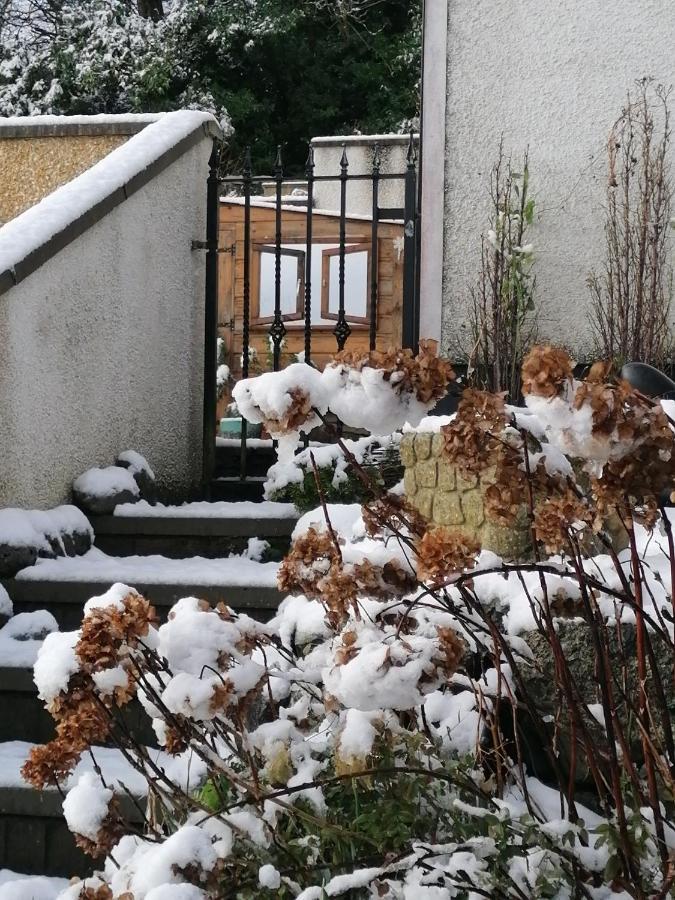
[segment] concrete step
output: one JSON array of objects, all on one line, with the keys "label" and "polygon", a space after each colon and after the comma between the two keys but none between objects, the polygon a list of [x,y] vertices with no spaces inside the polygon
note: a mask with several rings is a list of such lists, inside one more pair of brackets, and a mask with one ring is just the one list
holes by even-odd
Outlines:
[{"label": "concrete step", "polygon": [[218,477],[213,480],[210,487],[211,501],[228,501],[232,502],[248,500],[253,501],[263,501],[263,486],[265,481],[265,477],[251,477],[243,481],[238,477]]},{"label": "concrete step", "polygon": [[[282,594],[274,586],[250,585],[209,585],[184,583],[149,583],[121,578],[119,580],[132,586],[154,605],[161,620],[165,621],[171,606],[184,597],[194,596],[206,600],[214,606],[221,601],[235,610],[243,612],[261,621],[266,621],[273,616],[282,598]],[[6,589],[13,603],[15,613],[46,609],[54,616],[61,630],[75,630],[80,626],[83,607],[89,598],[103,594],[114,581],[103,582],[99,581],[37,580],[25,581],[14,579],[7,579],[0,582]]]},{"label": "concrete step", "polygon": [[[241,469],[241,445],[238,439],[218,439],[216,446],[216,460],[215,473],[216,477],[239,477]],[[265,476],[270,467],[277,461],[277,455],[271,441],[249,441],[246,454],[246,476]]]},{"label": "concrete step", "polygon": [[[95,862],[78,849],[63,817],[61,792],[54,788],[38,791],[26,784],[19,775],[19,771],[32,745],[30,742],[10,742],[0,744],[0,868],[30,874],[67,877],[90,874],[95,867]],[[145,798],[138,776],[131,772],[124,779],[124,784],[129,784],[135,796],[135,801],[118,787],[117,798],[125,817],[134,822],[141,824]],[[114,784],[114,778],[110,776],[112,762],[117,773],[124,772],[114,757],[121,759],[120,751],[95,749],[94,753],[103,770],[107,784]],[[87,762],[85,768],[92,768]]]},{"label": "concrete step", "polygon": [[96,546],[107,554],[121,556],[157,554],[176,559],[197,556],[208,558],[221,558],[233,553],[242,553],[246,548],[249,538],[256,537],[269,541],[278,559],[285,554],[290,542],[290,537],[297,520],[297,514],[291,504],[254,503],[247,501],[231,503],[197,503],[176,507],[147,507],[147,514],[136,514],[135,506],[121,508],[126,511],[132,510],[134,515],[90,516],[96,537]]},{"label": "concrete step", "polygon": [[[0,667],[0,743],[11,741],[25,741],[35,743],[46,743],[55,737],[54,721],[37,695],[37,689],[34,683],[32,668]],[[119,713],[123,722],[148,746],[157,747],[157,739],[147,715],[138,701],[133,701]]]}]

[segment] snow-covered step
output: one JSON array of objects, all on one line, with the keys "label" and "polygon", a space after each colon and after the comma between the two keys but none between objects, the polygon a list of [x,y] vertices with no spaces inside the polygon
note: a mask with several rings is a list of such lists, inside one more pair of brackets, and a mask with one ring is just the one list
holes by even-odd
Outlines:
[{"label": "snow-covered step", "polygon": [[[33,677],[32,667],[7,665],[7,661],[0,656],[0,742],[17,741],[46,742],[54,738],[55,732],[54,722],[50,714],[45,710],[43,702],[39,699]],[[121,713],[123,720],[148,746],[155,746],[157,742],[149,719],[138,702],[134,699]]]},{"label": "snow-covered step", "polygon": [[[92,872],[92,860],[78,850],[63,818],[62,794],[54,787],[37,792],[21,778],[21,769],[33,744],[22,741],[0,743],[0,868],[31,874],[66,877]],[[147,793],[147,782],[124,758],[118,749],[93,747],[93,756],[107,784],[115,790],[124,815],[133,821],[141,821],[139,810],[127,795],[127,790],[141,805]],[[193,755],[174,758],[158,750],[150,750],[154,762],[174,778],[178,779],[191,789],[196,787],[204,771]],[[63,788],[68,789],[86,772],[93,772],[93,761],[85,755]]]},{"label": "snow-covered step", "polygon": [[286,503],[241,501],[237,502],[194,502],[178,506],[152,505],[142,502],[119,505],[112,516],[90,517],[96,536],[96,546],[107,553],[115,555],[156,554],[174,558],[184,558],[189,556],[222,557],[245,550],[249,538],[267,539],[278,559],[286,552],[298,514],[293,504]]},{"label": "snow-covered step", "polygon": [[144,556],[110,556],[93,547],[88,553],[76,558],[39,559],[35,565],[21,570],[14,578],[1,581],[12,601],[15,613],[46,609],[54,615],[61,629],[69,630],[79,626],[84,603],[91,597],[101,594],[117,581],[135,588],[154,604],[160,616],[165,616],[172,605],[184,596],[197,596],[214,604],[222,601],[236,610],[244,610],[251,615],[264,620],[272,616],[282,597],[276,586],[278,562],[261,563],[244,557],[213,558],[193,557],[178,560],[158,555]]}]

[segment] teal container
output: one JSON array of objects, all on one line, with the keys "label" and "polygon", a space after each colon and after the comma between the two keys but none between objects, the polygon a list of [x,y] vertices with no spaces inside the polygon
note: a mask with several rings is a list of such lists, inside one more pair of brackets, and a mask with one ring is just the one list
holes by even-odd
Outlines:
[{"label": "teal container", "polygon": [[[220,435],[233,438],[241,436],[242,428],[242,417],[235,417],[231,418],[220,418]],[[248,438],[260,438],[262,431],[262,423],[257,424],[246,422],[246,434]]]}]

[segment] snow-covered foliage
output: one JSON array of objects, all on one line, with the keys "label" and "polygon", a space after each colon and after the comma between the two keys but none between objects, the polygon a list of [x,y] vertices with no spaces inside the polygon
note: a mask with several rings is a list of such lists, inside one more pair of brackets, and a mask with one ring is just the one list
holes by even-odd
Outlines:
[{"label": "snow-covered foliage", "polygon": [[278,372],[267,372],[255,377],[239,381],[232,394],[241,413],[248,421],[264,424],[270,434],[292,446],[298,441],[300,430],[308,431],[319,424],[329,410],[348,426],[366,430],[373,434],[388,434],[400,428],[405,422],[416,425],[446,390],[449,382],[454,376],[449,363],[437,357],[437,344],[433,341],[422,341],[417,357],[408,350],[354,354],[343,351],[321,371],[305,363],[295,363]]},{"label": "snow-covered foliage", "polygon": [[194,63],[190,35],[202,12],[202,4],[196,2],[174,3],[167,17],[157,22],[139,15],[135,5],[119,0],[84,0],[76,3],[64,2],[39,41],[34,29],[4,30],[0,68],[0,114],[7,116],[52,113],[113,113],[167,109],[196,108],[213,113],[227,127],[226,111],[218,106]]},{"label": "snow-covered foliage", "polygon": [[[650,481],[640,485],[632,473],[622,494],[613,488],[615,455],[594,468],[593,482],[582,491],[552,429],[529,413],[510,413],[499,396],[467,391],[455,418],[441,430],[449,457],[465,472],[493,470],[497,478],[488,513],[506,521],[524,504],[535,534],[544,531],[530,558],[508,562],[481,548],[472,536],[428,523],[397,494],[381,495],[362,507],[327,506],[300,519],[279,575],[280,586],[290,594],[267,625],[191,597],[179,601],[160,627],[149,604],[123,584],[87,604],[80,632],[47,639],[35,670],[38,686],[57,722],[57,740],[33,753],[23,772],[37,786],[65,777],[95,738],[113,736],[148,780],[150,815],[143,836],[124,825],[106,788],[85,779],[65,801],[80,844],[93,854],[109,855],[100,873],[62,893],[62,900],[91,896],[145,900],[163,897],[320,899],[326,897],[443,900],[479,898],[621,900],[666,897],[671,889],[675,835],[672,679],[674,558],[670,519],[648,515],[653,496],[672,475],[660,407],[616,385],[580,384],[574,404],[594,403],[594,439],[613,442],[617,417],[623,419],[622,440],[636,447]],[[192,755],[204,774],[199,792],[147,770],[146,750],[116,723],[122,709],[136,695],[167,753]],[[567,378],[565,359],[545,349],[527,360],[524,383],[530,395],[558,397]],[[605,527],[610,513],[623,518],[628,550],[616,551]],[[599,542],[601,553],[581,549],[587,532]],[[558,541],[558,555],[546,556],[544,542]]]},{"label": "snow-covered foliage", "polygon": [[330,502],[349,502],[363,498],[368,495],[362,483],[353,473],[352,459],[367,470],[370,477],[382,487],[391,487],[403,476],[398,449],[401,436],[399,432],[384,436],[370,436],[354,440],[346,439],[341,444],[325,444],[318,447],[308,447],[289,458],[278,461],[268,471],[264,487],[264,497],[274,500],[292,501],[300,511],[315,507],[319,501],[315,470],[316,466],[325,499]]},{"label": "snow-covered foliage", "polygon": [[77,477],[73,483],[73,488],[76,492],[97,498],[106,498],[121,492],[128,492],[134,497],[140,497],[140,492],[132,473],[129,469],[118,466],[109,466],[101,468],[91,468]]}]

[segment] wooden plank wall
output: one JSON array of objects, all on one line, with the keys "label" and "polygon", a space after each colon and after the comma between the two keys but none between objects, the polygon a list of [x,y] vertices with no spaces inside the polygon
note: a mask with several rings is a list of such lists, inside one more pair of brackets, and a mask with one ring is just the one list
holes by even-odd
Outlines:
[{"label": "wooden plank wall", "polygon": [[[234,247],[234,253],[219,253],[219,336],[226,342],[228,364],[235,379],[239,376],[242,344],[244,269],[244,208],[242,204],[220,201],[219,246],[223,248]],[[378,294],[377,349],[400,346],[403,274],[402,224],[381,222],[378,229]],[[252,206],[251,211],[251,243],[275,244],[275,209]],[[331,359],[337,348],[331,325],[312,328],[312,361],[321,368]],[[284,210],[282,216],[282,241],[304,243],[306,235],[306,214],[302,211]],[[316,212],[313,218],[314,243],[339,243],[339,218]],[[304,349],[304,323],[287,322],[286,348],[282,358],[282,365],[296,360],[294,355]],[[272,368],[267,364],[269,324],[251,325],[249,344],[255,349],[263,369]],[[346,219],[346,242],[363,241],[370,243],[371,221]],[[367,351],[369,339],[368,326],[352,324],[352,332],[345,349]],[[312,302],[318,308],[320,304],[320,285],[313,285]],[[251,253],[251,269],[257,264],[257,254]],[[224,399],[219,405],[219,416],[225,403]],[[252,272],[252,282],[257,281]]]}]

